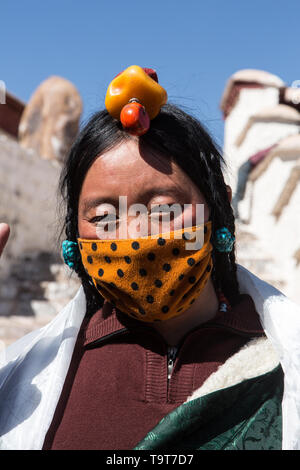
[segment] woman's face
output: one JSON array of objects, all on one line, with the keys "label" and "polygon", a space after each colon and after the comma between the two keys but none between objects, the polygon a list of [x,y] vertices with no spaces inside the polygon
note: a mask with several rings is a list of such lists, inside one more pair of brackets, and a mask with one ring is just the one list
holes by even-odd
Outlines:
[{"label": "woman's face", "polygon": [[[105,238],[133,238],[167,231],[162,223],[169,224],[170,230],[175,230],[183,227],[183,216],[187,222],[184,226],[190,226],[209,221],[209,209],[204,197],[197,187],[177,164],[148,150],[141,150],[137,140],[133,139],[125,142],[98,157],[91,166],[84,180],[79,200],[78,213],[78,228],[80,238],[90,239]],[[196,204],[202,204],[204,219],[196,219]],[[125,196],[127,209],[122,211],[119,206],[119,196]],[[173,204],[177,204],[178,212],[171,213],[166,209]],[[155,211],[155,207],[167,204],[160,216]],[[142,209],[140,213],[131,205],[142,204]],[[107,224],[108,216],[112,222]]]}]

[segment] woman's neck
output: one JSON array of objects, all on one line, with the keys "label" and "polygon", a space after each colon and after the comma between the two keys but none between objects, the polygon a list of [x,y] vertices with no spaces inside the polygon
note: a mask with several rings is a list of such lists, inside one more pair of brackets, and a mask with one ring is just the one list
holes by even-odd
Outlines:
[{"label": "woman's neck", "polygon": [[191,307],[178,316],[165,321],[154,323],[151,326],[159,332],[164,338],[168,345],[173,346],[178,345],[183,337],[190,331],[196,327],[214,318],[219,308],[219,301],[211,279],[210,278],[200,296],[196,300]]}]

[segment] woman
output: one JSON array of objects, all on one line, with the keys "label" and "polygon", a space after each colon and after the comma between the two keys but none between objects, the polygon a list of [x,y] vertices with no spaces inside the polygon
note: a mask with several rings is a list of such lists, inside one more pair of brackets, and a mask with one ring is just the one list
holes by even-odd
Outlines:
[{"label": "woman", "polygon": [[[131,132],[106,110],[96,113],[84,128],[73,145],[62,172],[61,188],[66,204],[64,259],[81,279],[82,287],[67,307],[44,329],[31,333],[7,349],[0,376],[0,449],[267,449],[298,448],[299,416],[294,392],[299,386],[297,336],[300,330],[297,307],[276,290],[236,264],[234,248],[234,219],[230,203],[231,191],[224,181],[222,171],[222,157],[208,134],[197,120],[172,105],[164,104],[141,136]],[[189,251],[184,244],[198,229],[203,235],[201,248]],[[183,209],[170,218],[170,231],[162,230],[162,218],[173,204]],[[127,208],[140,207],[142,215],[138,225],[136,214]],[[126,197],[127,210],[121,211],[120,196]],[[197,218],[197,207],[204,208],[202,221]],[[159,215],[153,208],[163,205],[165,212]],[[293,318],[293,325],[285,326]]]}]

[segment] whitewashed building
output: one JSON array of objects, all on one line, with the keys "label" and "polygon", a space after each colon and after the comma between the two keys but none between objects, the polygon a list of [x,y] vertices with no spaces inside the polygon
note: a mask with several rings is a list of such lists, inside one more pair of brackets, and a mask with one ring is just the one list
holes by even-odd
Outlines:
[{"label": "whitewashed building", "polygon": [[[233,75],[226,86],[221,102],[225,120],[224,155],[229,164],[231,172],[226,175],[227,183],[231,185],[233,192],[233,205],[237,218],[237,260],[266,280],[274,284],[295,301],[300,303],[300,111],[300,90],[285,86],[280,78],[262,71],[244,70]],[[251,78],[253,87],[248,87]],[[234,91],[238,81],[238,91]]]},{"label": "whitewashed building", "polygon": [[229,169],[227,177],[229,183],[234,191],[236,183],[237,170],[239,165],[235,157],[237,146],[237,140],[248,122],[249,118],[264,108],[272,107],[279,103],[280,89],[286,85],[279,77],[264,71],[249,69],[245,69],[234,73],[227,81],[221,100],[220,105],[224,118],[224,146],[223,150]]}]

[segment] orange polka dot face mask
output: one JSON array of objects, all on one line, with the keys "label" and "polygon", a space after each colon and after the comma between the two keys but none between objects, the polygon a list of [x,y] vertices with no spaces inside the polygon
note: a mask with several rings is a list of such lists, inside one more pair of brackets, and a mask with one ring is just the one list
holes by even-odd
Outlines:
[{"label": "orange polka dot face mask", "polygon": [[[204,224],[167,233],[168,239],[162,234],[132,239],[104,240],[92,240],[77,238],[83,264],[99,293],[121,311],[136,319],[147,322],[163,321],[179,315],[191,306],[205,286],[211,274],[212,266],[211,221]],[[186,248],[192,245],[196,234],[200,229],[203,233],[201,249]]]}]

